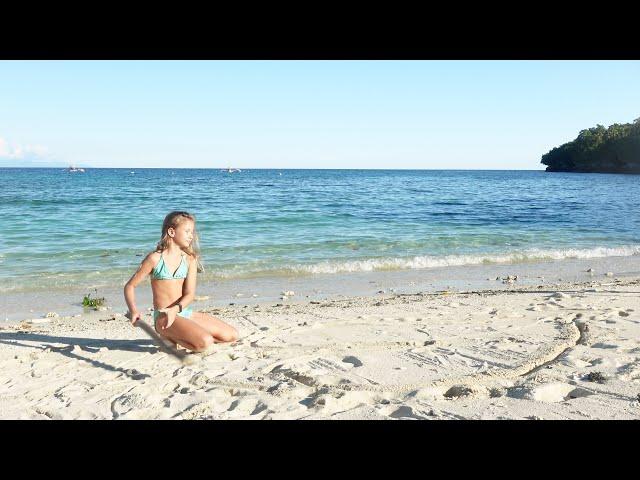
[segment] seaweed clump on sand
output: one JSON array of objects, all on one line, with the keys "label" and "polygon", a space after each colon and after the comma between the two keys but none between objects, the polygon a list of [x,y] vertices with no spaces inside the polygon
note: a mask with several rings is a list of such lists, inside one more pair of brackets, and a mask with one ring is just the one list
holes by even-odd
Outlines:
[{"label": "seaweed clump on sand", "polygon": [[[91,293],[88,294],[83,297],[82,305],[85,307],[89,307],[97,309],[99,307],[104,306],[105,302],[105,298],[104,297],[98,298],[91,298]],[[95,291],[97,297],[97,288]]]},{"label": "seaweed clump on sand", "polygon": [[589,382],[605,383],[606,379],[606,378],[601,372],[597,371],[595,372],[591,372],[585,377]]}]

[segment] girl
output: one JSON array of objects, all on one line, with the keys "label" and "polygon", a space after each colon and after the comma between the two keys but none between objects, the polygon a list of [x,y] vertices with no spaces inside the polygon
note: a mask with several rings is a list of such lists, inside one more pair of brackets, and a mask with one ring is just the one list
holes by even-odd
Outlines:
[{"label": "girl", "polygon": [[164,219],[161,238],[154,252],[149,253],[142,262],[138,270],[127,283],[124,288],[125,300],[129,309],[127,316],[134,325],[142,316],[135,304],[134,288],[150,273],[154,307],[153,316],[156,331],[175,345],[179,344],[191,351],[198,352],[204,351],[214,342],[232,342],[238,340],[238,333],[235,328],[208,314],[193,311],[188,305],[194,300],[199,253],[198,238],[195,226],[195,217],[187,212],[175,211],[168,214]]}]

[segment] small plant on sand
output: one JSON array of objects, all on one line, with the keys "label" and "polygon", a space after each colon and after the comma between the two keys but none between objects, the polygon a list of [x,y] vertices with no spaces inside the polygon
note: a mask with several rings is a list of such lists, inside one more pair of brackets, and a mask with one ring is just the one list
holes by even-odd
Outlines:
[{"label": "small plant on sand", "polygon": [[[99,298],[91,298],[91,294],[89,293],[90,294],[84,296],[82,304],[84,305],[82,306],[96,308],[104,305],[105,301],[105,297]],[[97,289],[95,289],[96,295],[97,297]]]},{"label": "small plant on sand", "polygon": [[591,372],[586,376],[586,380],[591,381],[589,382],[605,383],[606,379],[606,378],[601,372],[595,371],[596,372]]}]

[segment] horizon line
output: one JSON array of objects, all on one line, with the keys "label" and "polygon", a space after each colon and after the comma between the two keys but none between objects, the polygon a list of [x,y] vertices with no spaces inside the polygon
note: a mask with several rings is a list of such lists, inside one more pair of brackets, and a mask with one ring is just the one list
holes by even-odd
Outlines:
[{"label": "horizon line", "polygon": [[[155,169],[176,170],[219,170],[224,171],[230,168],[238,168],[241,170],[360,170],[383,171],[392,171],[399,170],[420,171],[458,170],[463,171],[545,171],[545,168],[539,169],[515,169],[493,168],[419,168],[329,168],[315,167],[311,168],[287,167],[213,167],[94,167],[83,165],[74,165],[78,168],[95,169],[145,170]],[[64,166],[0,166],[0,168],[29,169],[60,169],[65,170],[69,168]]]}]

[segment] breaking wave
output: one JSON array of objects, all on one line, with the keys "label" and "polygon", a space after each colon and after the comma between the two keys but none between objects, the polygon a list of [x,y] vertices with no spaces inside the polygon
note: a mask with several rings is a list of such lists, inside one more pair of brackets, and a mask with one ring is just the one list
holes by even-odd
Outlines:
[{"label": "breaking wave", "polygon": [[264,270],[260,272],[216,272],[215,276],[226,278],[244,276],[243,273],[251,275],[270,274],[289,274],[298,275],[343,273],[411,269],[421,269],[454,266],[489,264],[509,264],[568,259],[583,259],[640,255],[640,244],[639,246],[601,247],[586,249],[578,249],[574,248],[551,250],[531,249],[523,251],[499,254],[454,255],[442,256],[416,256],[404,258],[384,258],[344,261],[324,261],[314,264],[285,266],[275,269]]}]

